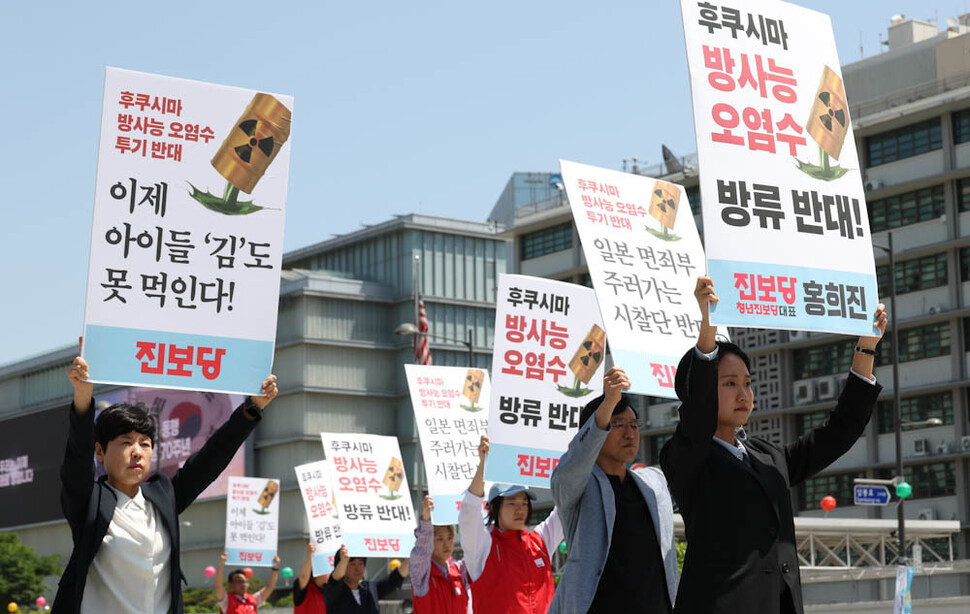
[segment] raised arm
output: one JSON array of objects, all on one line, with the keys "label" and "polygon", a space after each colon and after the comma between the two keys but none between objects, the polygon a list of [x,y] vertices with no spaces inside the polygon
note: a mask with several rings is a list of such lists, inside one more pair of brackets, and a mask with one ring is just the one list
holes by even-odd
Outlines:
[{"label": "raised arm", "polygon": [[881,389],[873,377],[875,351],[888,323],[884,305],[879,304],[874,317],[874,328],[879,335],[860,337],[854,353],[851,370],[836,406],[823,424],[784,447],[789,473],[789,484],[794,486],[815,475],[847,452],[864,432]]},{"label": "raised arm", "polygon": [[391,571],[382,578],[376,582],[376,591],[379,599],[400,588],[403,583],[403,579],[407,574],[407,560],[405,560],[398,569]]},{"label": "raised arm", "polygon": [[410,554],[410,560],[413,561],[414,567],[410,569],[412,592],[415,597],[422,597],[428,593],[431,567],[431,558],[434,542],[434,530],[431,520],[431,512],[434,507],[433,498],[429,495],[425,495],[422,504],[422,512],[415,533],[415,543]]},{"label": "raised arm", "polygon": [[207,441],[199,451],[190,456],[172,479],[178,514],[185,510],[206,487],[214,481],[229,463],[239,448],[261,419],[262,412],[278,393],[275,375],[271,375],[262,383],[262,395],[249,397]]},{"label": "raised arm", "polygon": [[94,457],[95,451],[93,397],[93,384],[88,381],[89,374],[87,361],[77,355],[70,365],[67,374],[73,389],[73,402],[69,411],[69,432],[64,459],[60,472],[62,490],[61,495],[62,509],[73,530],[81,526],[94,483]]},{"label": "raised arm", "polygon": [[224,570],[227,559],[227,552],[225,551],[221,554],[214,579],[215,587],[215,592],[216,600],[221,603],[225,600],[227,596],[225,584],[225,577]]},{"label": "raised arm", "polygon": [[558,512],[558,508],[554,507],[547,518],[534,529],[542,538],[546,546],[548,555],[551,557],[562,541],[564,537],[562,523]]},{"label": "raised arm", "polygon": [[717,428],[717,363],[716,326],[711,325],[709,315],[710,305],[717,302],[718,298],[713,289],[713,281],[708,277],[702,276],[697,279],[695,295],[702,317],[697,345],[685,354],[677,369],[677,393],[682,403],[679,410],[680,421],[671,440],[663,447],[660,456],[661,466],[676,500],[683,506],[692,489],[694,480],[707,460],[712,439]]},{"label": "raised arm", "polygon": [[310,541],[307,546],[307,553],[304,561],[301,566],[297,581],[297,587],[300,591],[306,588],[312,577],[312,558],[316,548],[314,543]]},{"label": "raised arm", "polygon": [[604,374],[604,398],[595,412],[579,430],[570,442],[567,450],[562,456],[551,478],[551,488],[556,507],[568,514],[574,513],[579,503],[596,460],[608,434],[613,411],[621,399],[622,391],[630,386],[630,382],[625,372],[617,367],[613,367]]},{"label": "raised arm", "polygon": [[475,581],[481,576],[491,547],[491,535],[482,520],[481,510],[484,499],[484,464],[491,445],[488,436],[482,436],[478,449],[480,460],[478,468],[469,488],[464,495],[459,513],[459,526],[461,533],[461,543],[464,553],[464,559],[470,580]]},{"label": "raised arm", "polygon": [[260,604],[264,604],[272,594],[276,587],[277,583],[281,560],[277,554],[273,559],[273,563],[270,576],[269,581],[258,593],[258,600]]}]

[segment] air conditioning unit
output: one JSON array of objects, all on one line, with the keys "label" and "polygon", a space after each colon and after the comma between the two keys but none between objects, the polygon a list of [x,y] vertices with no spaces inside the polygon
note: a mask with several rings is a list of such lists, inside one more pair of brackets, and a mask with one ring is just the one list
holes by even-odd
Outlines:
[{"label": "air conditioning unit", "polygon": [[815,380],[808,379],[794,382],[793,387],[793,400],[796,405],[804,405],[812,403],[816,400],[816,391]]},{"label": "air conditioning unit", "polygon": [[818,379],[816,384],[817,398],[820,400],[827,400],[836,398],[838,394],[838,380],[836,376],[826,376]]},{"label": "air conditioning unit", "polygon": [[916,456],[925,456],[929,455],[930,451],[930,445],[928,439],[917,439],[913,441],[913,454]]},{"label": "air conditioning unit", "polygon": [[932,316],[932,315],[936,315],[944,311],[944,306],[941,304],[932,304],[927,309],[927,313]]},{"label": "air conditioning unit", "polygon": [[865,184],[865,191],[869,192],[880,189],[884,187],[884,182],[880,180],[875,180],[873,181],[867,181]]},{"label": "air conditioning unit", "polygon": [[961,449],[963,453],[970,453],[970,436],[962,436],[960,441]]},{"label": "air conditioning unit", "polygon": [[680,420],[679,410],[679,406],[675,406],[670,408],[668,416],[670,422],[674,424],[678,424]]},{"label": "air conditioning unit", "polygon": [[949,444],[941,440],[939,444],[936,447],[936,455],[944,455],[949,453],[950,449]]},{"label": "air conditioning unit", "polygon": [[924,508],[919,510],[917,516],[918,520],[936,520],[936,515],[934,508]]},{"label": "air conditioning unit", "polygon": [[807,336],[806,331],[801,331],[793,330],[788,332],[788,341],[798,341],[806,338]]}]

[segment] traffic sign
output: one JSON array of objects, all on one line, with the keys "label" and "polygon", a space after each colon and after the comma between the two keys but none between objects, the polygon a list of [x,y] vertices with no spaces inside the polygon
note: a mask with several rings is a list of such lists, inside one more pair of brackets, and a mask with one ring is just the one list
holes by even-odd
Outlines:
[{"label": "traffic sign", "polygon": [[885,506],[890,502],[891,498],[890,492],[888,488],[884,486],[857,484],[854,487],[854,505]]}]

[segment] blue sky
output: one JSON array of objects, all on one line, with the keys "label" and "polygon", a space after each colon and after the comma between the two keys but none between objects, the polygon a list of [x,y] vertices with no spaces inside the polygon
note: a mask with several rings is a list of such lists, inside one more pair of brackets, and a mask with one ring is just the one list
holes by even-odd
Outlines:
[{"label": "blue sky", "polygon": [[[419,213],[484,220],[512,172],[555,170],[560,157],[613,168],[636,155],[643,164],[659,164],[661,143],[681,156],[695,151],[679,4],[676,0],[440,2],[224,2],[41,2],[0,0],[0,84],[0,116],[5,124],[0,160],[5,222],[0,228],[2,275],[0,366],[76,341],[82,325],[104,70],[105,65],[294,95],[295,101],[285,249],[290,250],[402,214]],[[968,11],[966,1],[921,2],[803,0],[800,4],[832,15],[842,63],[848,62],[876,53],[893,13],[938,22]]]}]

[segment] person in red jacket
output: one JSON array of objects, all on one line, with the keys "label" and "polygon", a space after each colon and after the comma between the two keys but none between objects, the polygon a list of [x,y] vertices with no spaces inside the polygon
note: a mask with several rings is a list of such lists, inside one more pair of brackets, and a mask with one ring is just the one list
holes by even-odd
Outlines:
[{"label": "person in red jacket", "polygon": [[449,563],[454,547],[455,529],[453,525],[431,525],[431,512],[434,507],[433,497],[426,495],[423,500],[422,513],[415,533],[416,541],[409,558],[414,614],[463,614],[467,613],[469,600],[468,581],[464,561]]},{"label": "person in red jacket", "polygon": [[556,508],[534,531],[527,531],[525,527],[532,511],[532,502],[536,497],[529,489],[522,486],[496,483],[491,487],[487,502],[488,516],[486,524],[482,522],[480,510],[484,501],[484,463],[490,447],[489,437],[482,436],[479,451],[480,463],[470,486],[463,499],[459,515],[464,559],[471,584],[473,610],[477,614],[545,614],[550,606],[555,589],[552,573],[550,555],[563,539],[563,530]]},{"label": "person in red jacket", "polygon": [[312,577],[312,558],[316,548],[315,544],[311,541],[307,547],[307,554],[299,573],[294,580],[292,593],[294,602],[294,614],[326,614],[325,600],[321,591],[323,586],[329,581],[330,573]]},{"label": "person in red jacket", "polygon": [[215,593],[221,614],[257,614],[258,608],[265,604],[275,588],[280,567],[280,558],[274,555],[272,568],[268,584],[255,594],[247,593],[248,579],[242,569],[235,570],[229,574],[228,583],[228,594],[223,580],[225,563],[227,559],[227,554],[224,550],[221,556],[215,580]]}]

